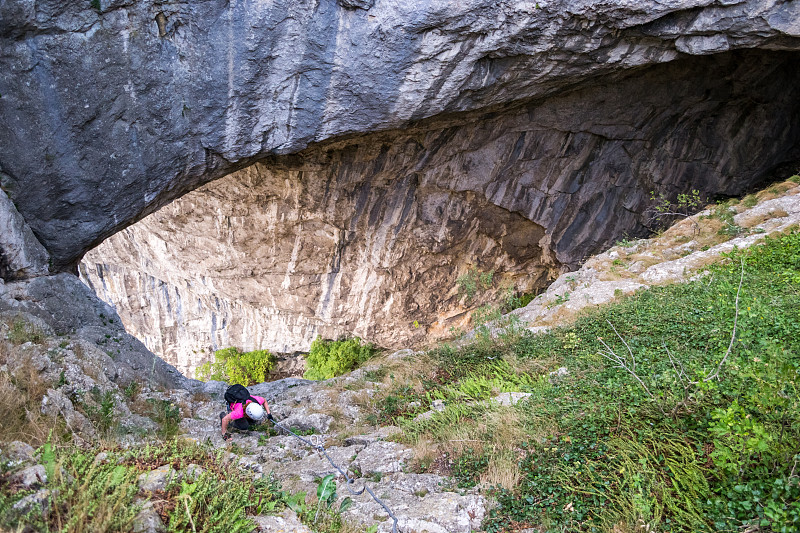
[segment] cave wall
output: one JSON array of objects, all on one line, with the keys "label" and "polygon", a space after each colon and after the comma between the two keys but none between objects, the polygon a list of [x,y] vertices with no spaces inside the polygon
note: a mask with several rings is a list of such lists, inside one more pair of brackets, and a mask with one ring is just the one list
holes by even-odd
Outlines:
[{"label": "cave wall", "polygon": [[[130,332],[186,373],[214,349],[232,345],[247,349],[266,348],[283,352],[306,350],[314,337],[356,334],[385,346],[402,347],[448,334],[450,327],[465,326],[469,311],[508,287],[524,291],[544,286],[558,272],[576,268],[585,258],[625,235],[641,234],[651,190],[672,197],[695,187],[704,196],[741,194],[783,166],[800,161],[800,54],[789,52],[741,51],[676,61],[597,81],[592,86],[526,102],[510,110],[479,115],[442,117],[416,123],[413,127],[318,144],[292,156],[273,156],[198,189],[116,235],[86,255],[80,270],[85,281],[118,310]],[[472,267],[495,272],[495,287],[471,302],[458,293],[456,279]]]}]

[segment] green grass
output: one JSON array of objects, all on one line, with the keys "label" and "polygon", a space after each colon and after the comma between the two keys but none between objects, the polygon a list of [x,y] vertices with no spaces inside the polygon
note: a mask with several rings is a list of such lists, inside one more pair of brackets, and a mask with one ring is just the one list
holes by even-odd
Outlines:
[{"label": "green grass", "polygon": [[[403,405],[436,397],[446,399],[448,408],[425,422],[404,425],[406,441],[447,439],[454,427],[474,427],[475,446],[451,457],[457,486],[466,487],[478,481],[497,446],[491,435],[505,428],[489,423],[491,409],[470,402],[504,390],[521,390],[532,394],[516,411],[525,430],[512,445],[519,458],[519,480],[513,488],[492,489],[501,504],[490,512],[483,526],[487,532],[512,531],[525,527],[539,527],[543,531],[660,531],[681,532],[726,531],[800,532],[800,270],[800,232],[796,231],[749,250],[733,252],[710,269],[710,275],[694,282],[651,289],[584,315],[571,325],[540,335],[524,335],[498,343],[478,343],[458,349],[443,348],[431,353],[434,365],[420,390],[398,394],[394,411],[404,413]],[[548,384],[546,372],[565,365],[571,374],[557,384]],[[623,357],[628,370],[618,367],[602,355],[603,350]],[[523,373],[517,367],[527,360],[534,368]]]},{"label": "green grass", "polygon": [[[72,532],[117,532],[130,531],[134,518],[141,507],[133,502],[138,492],[137,479],[139,475],[166,464],[177,470],[185,469],[189,464],[199,464],[204,472],[193,480],[187,478],[171,482],[152,499],[156,510],[165,520],[167,532],[200,531],[225,533],[254,531],[256,525],[246,516],[279,512],[289,497],[272,478],[252,479],[248,473],[224,463],[222,453],[209,447],[173,440],[158,446],[146,446],[127,450],[94,448],[84,450],[71,447],[54,447],[48,443],[39,450],[48,475],[46,489],[50,490],[49,513],[44,514],[39,507],[24,515],[11,511],[14,504],[33,491],[21,491],[7,485],[4,476],[0,477],[0,529],[16,530],[26,525],[43,532],[67,531]],[[105,461],[95,461],[100,450],[109,454]]]}]

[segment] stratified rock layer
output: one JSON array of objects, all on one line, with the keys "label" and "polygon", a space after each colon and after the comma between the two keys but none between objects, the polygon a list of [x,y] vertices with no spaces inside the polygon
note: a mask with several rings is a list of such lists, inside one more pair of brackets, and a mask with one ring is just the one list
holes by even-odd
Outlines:
[{"label": "stratified rock layer", "polygon": [[[316,142],[406,126],[418,120],[446,113],[494,110],[596,84],[599,77],[623,75],[639,67],[739,49],[796,50],[800,47],[800,6],[797,2],[684,0],[435,1],[420,3],[403,0],[277,0],[269,2],[212,0],[163,2],[154,0],[41,0],[0,2],[0,150],[1,185],[53,259],[53,271],[72,269],[88,248],[185,193],[267,155],[295,153]],[[587,147],[576,130],[563,129],[573,152]],[[597,135],[614,137],[615,118],[609,115]],[[631,103],[609,94],[623,114]],[[686,140],[679,138],[671,147],[678,156]],[[674,172],[655,161],[660,175]],[[751,145],[735,145],[746,154]]]},{"label": "stratified rock layer", "polygon": [[800,55],[787,52],[744,51],[678,61],[524,105],[502,113],[428,121],[412,128],[315,146],[296,155],[270,158],[197,190],[115,236],[87,255],[82,270],[85,280],[118,310],[129,330],[178,368],[188,372],[212,349],[233,345],[248,349],[266,348],[283,352],[306,350],[317,335],[355,334],[394,348],[465,325],[465,308],[480,305],[481,297],[469,302],[457,291],[457,279],[472,267],[495,273],[494,285],[484,299],[513,284],[519,291],[542,287],[561,271],[576,268],[584,259],[624,235],[641,234],[651,190],[670,197],[694,187],[704,197],[739,194],[787,163],[800,160]]}]

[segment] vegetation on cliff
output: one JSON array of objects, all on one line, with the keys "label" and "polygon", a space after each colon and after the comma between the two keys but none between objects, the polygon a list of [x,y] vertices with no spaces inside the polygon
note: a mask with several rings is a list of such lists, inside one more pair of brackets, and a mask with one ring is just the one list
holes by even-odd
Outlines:
[{"label": "vegetation on cliff", "polygon": [[230,384],[239,384],[247,386],[267,381],[270,372],[275,366],[277,360],[274,354],[267,350],[256,350],[248,352],[241,352],[236,346],[215,351],[214,356],[214,361],[208,361],[199,366],[196,373],[198,379],[202,381],[216,380],[226,382]]},{"label": "vegetation on cliff", "polygon": [[[358,339],[335,342],[318,340],[308,366],[322,378],[363,367],[340,377],[314,383],[293,378],[253,387],[269,400],[276,418],[305,435],[317,432],[334,458],[360,483],[369,483],[406,522],[432,524],[447,531],[725,532],[799,532],[800,523],[800,229],[787,221],[800,214],[794,181],[766,190],[772,200],[792,192],[783,205],[792,215],[767,204],[762,192],[741,202],[762,207],[738,219],[731,201],[676,225],[653,241],[624,244],[585,263],[592,271],[608,260],[609,278],[598,283],[644,279],[629,266],[638,261],[676,254],[664,242],[678,242],[677,261],[703,255],[690,282],[642,288],[629,295],[612,288],[612,304],[578,310],[592,283],[579,271],[567,275],[571,299],[554,286],[534,302],[563,322],[547,332],[533,334],[521,313],[487,321],[502,311],[479,313],[475,322],[484,322],[469,339],[423,352],[402,351],[379,357]],[[114,335],[102,335],[98,344],[55,334],[33,316],[21,314],[0,316],[0,443],[0,528],[34,527],[40,531],[130,531],[152,521],[168,531],[270,531],[264,520],[292,518],[296,527],[325,533],[388,530],[384,513],[365,512],[367,504],[335,492],[328,467],[305,444],[265,426],[227,443],[220,438],[218,419],[224,383],[193,390],[163,390],[154,382],[132,380],[119,370]],[[757,246],[710,257],[717,246],[762,237],[764,217],[772,217],[774,235]],[[218,361],[244,360],[235,348],[222,354]]]},{"label": "vegetation on cliff", "polygon": [[[751,249],[729,253],[704,276],[689,283],[655,287],[583,315],[575,323],[539,335],[513,331],[494,341],[488,335],[460,348],[444,347],[424,355],[421,376],[405,375],[378,401],[380,419],[405,428],[403,439],[417,445],[417,470],[448,472],[462,489],[483,482],[501,503],[484,522],[485,531],[515,531],[527,527],[550,531],[800,531],[800,232],[796,230]],[[478,401],[510,390],[531,393],[514,408]],[[423,421],[415,417],[441,398],[447,407]],[[569,374],[548,376],[542,370],[563,365]]]},{"label": "vegetation on cliff", "polygon": [[329,379],[353,370],[366,361],[376,352],[376,347],[370,343],[362,343],[361,339],[357,337],[333,341],[320,338],[314,340],[306,357],[307,370],[304,374],[305,379]]}]

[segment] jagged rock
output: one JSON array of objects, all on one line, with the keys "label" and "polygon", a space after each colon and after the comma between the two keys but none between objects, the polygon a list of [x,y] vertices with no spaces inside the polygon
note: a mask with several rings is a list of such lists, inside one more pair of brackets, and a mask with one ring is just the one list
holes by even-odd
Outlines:
[{"label": "jagged rock", "polygon": [[48,516],[50,509],[50,500],[54,493],[47,489],[41,489],[34,493],[27,495],[21,499],[12,506],[12,510],[24,516],[32,512],[39,512],[43,516]]},{"label": "jagged rock", "polygon": [[154,470],[142,474],[138,477],[137,482],[140,492],[152,492],[164,490],[168,483],[175,481],[178,477],[178,473],[169,465],[163,465]]},{"label": "jagged rock", "polygon": [[278,380],[255,385],[248,388],[252,394],[261,396],[267,399],[268,402],[272,402],[277,398],[284,398],[291,394],[296,394],[297,391],[303,391],[308,390],[308,386],[313,385],[314,381],[293,377]]},{"label": "jagged rock", "polygon": [[241,468],[257,473],[262,473],[263,469],[258,456],[244,456],[239,458],[238,464]]},{"label": "jagged rock", "polygon": [[319,433],[326,433],[333,421],[333,417],[320,413],[291,413],[289,416],[278,422],[282,425],[295,431],[306,431],[313,430]]},{"label": "jagged rock", "polygon": [[[9,74],[0,86],[0,159],[3,163],[2,186],[53,257],[56,270],[70,269],[98,241],[190,190],[266,155],[296,153],[312,143],[381,130],[398,129],[426,117],[504,107],[596,84],[601,77],[616,78],[665,62],[727,55],[738,49],[797,50],[799,9],[794,2],[675,0],[614,1],[601,4],[591,0],[556,0],[548,3],[471,1],[440,6],[393,0],[367,10],[342,8],[341,3],[305,1],[164,4],[151,0],[129,3],[107,3],[96,9],[87,2],[51,1],[3,4],[0,18],[1,69]],[[677,138],[652,164],[664,173],[678,171],[671,164],[692,159]],[[780,75],[794,76],[797,69],[787,65],[766,76],[792,100],[796,80],[780,80]],[[698,110],[705,123],[720,116],[715,95],[702,98],[706,87],[699,88]],[[605,109],[610,122],[597,123],[595,131],[604,137],[619,130],[618,116]],[[747,123],[749,162],[761,159],[754,149],[760,138]],[[644,92],[636,98],[614,98],[622,112],[649,96]],[[574,159],[580,147],[564,148],[564,159]],[[340,0],[348,5],[368,6],[370,0]],[[635,128],[625,136],[638,142],[642,129]],[[474,160],[476,174],[484,174],[483,158]],[[778,148],[788,140],[764,135]],[[709,71],[705,79],[716,82],[725,78]],[[655,112],[652,116],[664,128],[667,118]],[[672,86],[675,101],[689,100]],[[532,171],[538,158],[529,157],[526,163]],[[32,67],[47,64],[46,75]],[[502,187],[485,192],[492,198]],[[753,105],[773,99],[769,94]]]},{"label": "jagged rock", "polygon": [[[83,277],[114,304],[146,345],[187,371],[223,344],[290,352],[307,347],[316,335],[359,334],[391,347],[450,332],[450,326],[466,325],[469,310],[454,284],[473,265],[495,270],[498,282],[520,284],[519,290],[536,289],[624,233],[640,233],[650,190],[674,192],[696,187],[709,194],[736,194],[798,157],[798,7],[792,2],[679,0],[511,2],[468,1],[447,8],[392,1],[365,9],[347,9],[335,2],[206,3],[112,2],[98,10],[85,3],[50,0],[1,7],[0,66],[9,73],[0,86],[0,160],[3,168],[2,187],[52,255],[55,271],[73,271],[86,250],[177,197],[182,201],[141,233],[133,230],[118,238],[119,261],[109,246],[82,266]],[[241,169],[194,195],[184,193]],[[48,65],[44,75],[32,66]],[[370,2],[341,0],[351,6]]]},{"label": "jagged rock", "polygon": [[[392,349],[451,334],[449,328],[468,324],[470,309],[499,298],[499,286],[513,285],[522,292],[540,288],[625,234],[642,235],[651,191],[697,188],[705,195],[735,194],[779,162],[800,159],[793,128],[784,116],[800,116],[800,94],[788,96],[782,87],[800,85],[788,78],[780,89],[762,70],[793,73],[796,56],[753,52],[680,61],[648,69],[625,80],[600,80],[585,90],[560,94],[477,122],[440,125],[309,148],[297,159],[259,163],[194,191],[88,253],[81,269],[84,278],[106,301],[113,302],[129,326],[150,348],[188,373],[220,343],[285,352],[308,349],[314,338],[356,334]],[[759,131],[786,131],[780,148],[766,136],[757,156],[743,157],[735,144],[752,142],[753,137],[729,139],[727,124],[744,121]],[[456,282],[473,265],[494,273],[496,285],[466,304]],[[755,112],[741,115],[755,95],[766,94],[761,115],[782,117],[760,123]],[[706,91],[714,95],[714,119],[703,111]],[[609,284],[603,294],[630,291],[635,287]],[[218,248],[225,241],[225,253],[208,253]],[[713,119],[710,132],[701,122]]]},{"label": "jagged rock", "polygon": [[183,478],[189,481],[194,481],[202,475],[206,471],[199,465],[195,464],[191,464],[187,466],[183,475]]},{"label": "jagged rock", "polygon": [[382,441],[376,441],[369,444],[362,450],[358,454],[354,464],[363,475],[369,475],[374,473],[385,474],[401,472],[413,456],[413,451],[405,446],[394,442]]},{"label": "jagged rock", "polygon": [[42,400],[41,408],[41,412],[46,415],[56,417],[63,417],[68,427],[73,434],[85,439],[91,439],[96,438],[97,434],[96,430],[89,420],[82,414],[75,409],[71,400],[61,392],[57,390],[49,389]]},{"label": "jagged rock", "polygon": [[[66,353],[61,354],[68,362],[65,372],[74,364],[82,367],[71,377],[77,382],[85,381],[84,376],[90,377],[96,383],[100,375],[91,377],[99,368],[108,380],[113,380],[125,386],[133,380],[144,381],[160,387],[196,389],[203,385],[199,382],[188,379],[151,352],[138,340],[126,332],[119,317],[111,307],[97,298],[95,294],[76,277],[69,274],[59,274],[0,284],[0,312],[5,316],[23,317],[27,321],[33,323],[46,335],[69,336],[72,354]],[[90,388],[95,383],[85,382]],[[83,352],[76,355],[76,350]]]},{"label": "jagged rock", "polygon": [[569,370],[565,367],[561,367],[554,371],[549,373],[549,379],[550,383],[555,385],[560,382],[569,375]]},{"label": "jagged rock", "polygon": [[375,442],[387,439],[401,431],[400,429],[394,426],[382,426],[374,432],[369,434],[352,436],[345,439],[343,444],[346,446],[354,446],[358,445],[363,446],[367,446]]},{"label": "jagged rock", "polygon": [[119,419],[120,429],[131,434],[141,434],[152,435],[158,428],[158,424],[148,417],[132,413],[131,414],[121,419]]},{"label": "jagged rock", "polygon": [[279,516],[269,516],[263,515],[250,517],[256,524],[258,532],[265,533],[312,533],[312,531],[300,521],[295,512],[289,509],[285,509]]},{"label": "jagged rock", "polygon": [[34,465],[23,469],[11,475],[10,479],[12,483],[19,484],[22,488],[27,489],[35,488],[37,486],[44,485],[47,481],[47,476],[44,466],[40,465]]},{"label": "jagged rock", "polygon": [[3,445],[1,450],[0,448],[0,458],[7,466],[11,467],[34,461],[34,455],[35,451],[33,447],[24,442],[18,441],[13,441]]},{"label": "jagged rock", "polygon": [[[490,402],[495,405],[502,406],[513,406],[531,395],[530,393],[514,392],[504,392],[506,393],[501,393],[491,399]],[[560,371],[563,369],[558,369]]]},{"label": "jagged rock", "polygon": [[94,461],[93,459],[93,463],[98,464],[102,464],[107,462],[108,460],[108,453],[106,452],[101,452],[96,455]]},{"label": "jagged rock", "polygon": [[151,501],[139,499],[136,503],[141,504],[142,508],[137,514],[132,525],[132,531],[135,533],[164,533],[166,529],[160,517],[156,511]]},{"label": "jagged rock", "polygon": [[219,381],[210,380],[204,384],[201,390],[203,393],[208,395],[217,400],[222,400],[227,389],[227,383]]},{"label": "jagged rock", "polygon": [[[472,532],[479,527],[486,513],[486,501],[481,495],[469,494],[462,495],[452,492],[442,492],[439,484],[442,480],[439,476],[411,474],[386,476],[380,483],[370,485],[374,492],[386,503],[390,503],[390,508],[398,519],[398,531],[426,531],[440,533]],[[349,520],[366,525],[379,524],[378,531],[384,533],[391,531],[392,521],[387,519],[387,515],[384,509],[365,493],[353,498],[355,504],[344,514]]]},{"label": "jagged rock", "polygon": [[[49,272],[49,255],[36,238],[4,191],[0,189],[0,278],[9,281],[44,275]],[[0,182],[4,181],[0,176]]]},{"label": "jagged rock", "polygon": [[358,9],[369,10],[374,4],[374,0],[337,0],[338,4],[345,8],[352,9]]},{"label": "jagged rock", "polygon": [[[701,211],[677,224],[661,237],[639,242],[629,246],[618,246],[587,261],[580,270],[562,275],[544,292],[523,308],[512,311],[532,332],[548,331],[552,325],[561,324],[588,307],[593,307],[653,285],[688,280],[703,272],[708,265],[735,247],[742,249],[761,242],[765,236],[784,231],[800,222],[800,186],[792,186],[781,197],[763,201],[751,209],[741,206],[741,211],[734,216],[734,222],[749,227],[748,233],[697,251],[694,240],[675,245],[671,231],[681,232],[681,225],[692,233],[696,231],[703,217],[709,217],[710,211]],[[637,268],[628,268],[613,272],[607,267],[623,257],[633,265],[640,264]],[[606,279],[611,276],[618,279]]]}]

